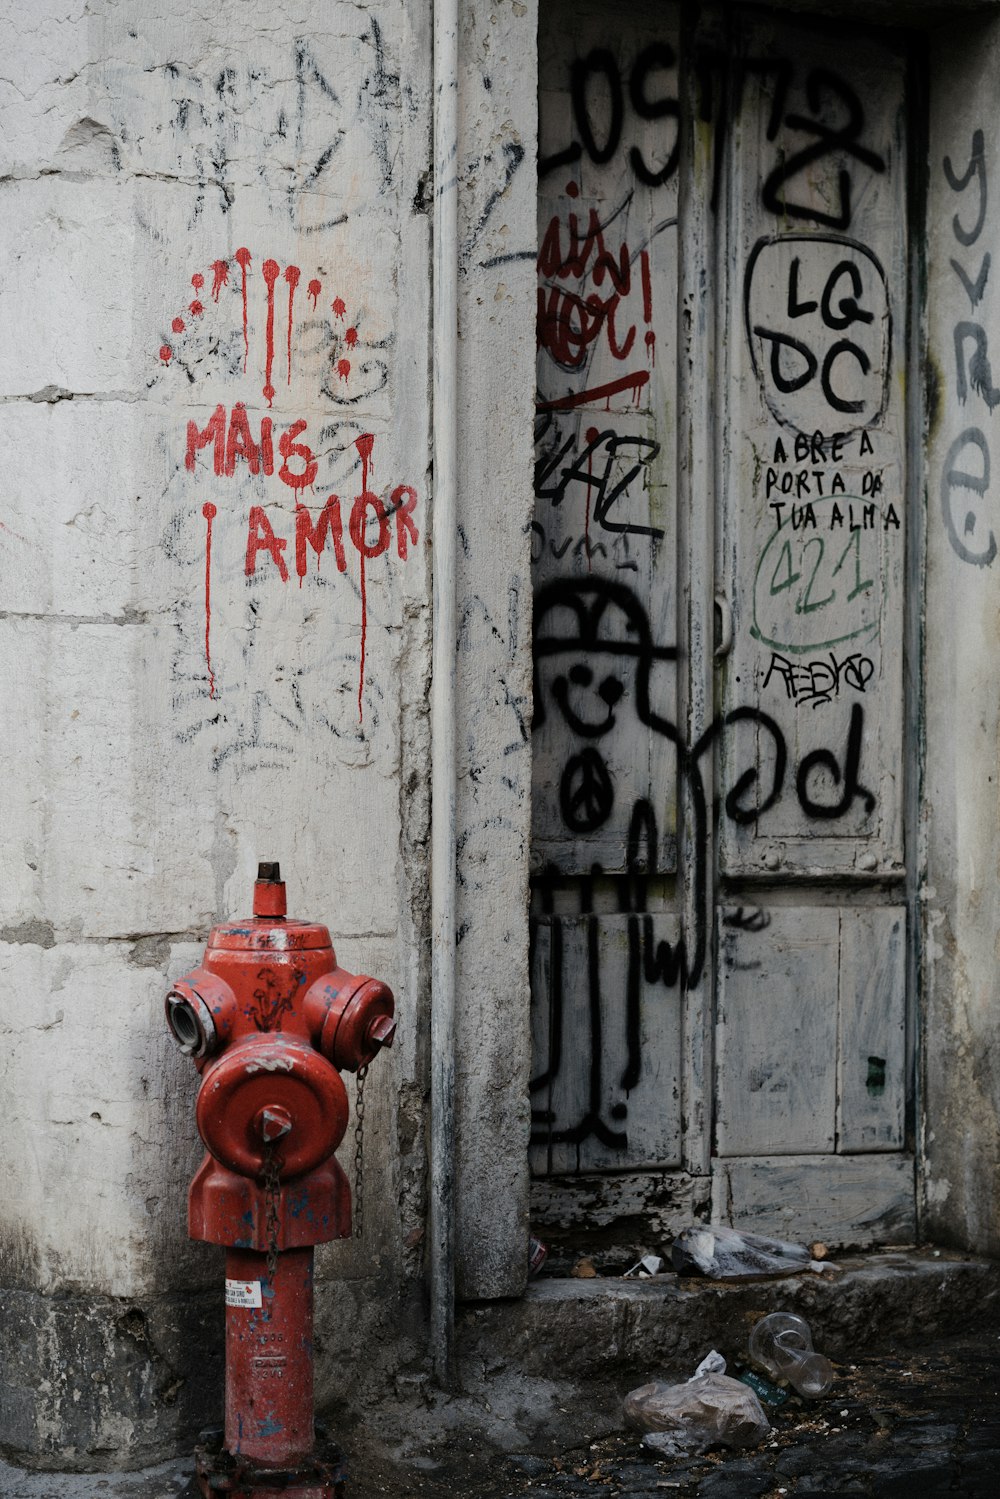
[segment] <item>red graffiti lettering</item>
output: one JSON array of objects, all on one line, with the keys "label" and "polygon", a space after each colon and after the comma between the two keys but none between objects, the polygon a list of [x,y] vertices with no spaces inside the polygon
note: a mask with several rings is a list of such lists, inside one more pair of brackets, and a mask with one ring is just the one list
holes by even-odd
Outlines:
[{"label": "red graffiti lettering", "polygon": [[271,417],[263,417],[261,425],[261,440],[260,444],[263,473],[268,476],[272,475],[274,471],[274,462],[272,429],[273,425]]},{"label": "red graffiti lettering", "polygon": [[307,545],[312,545],[317,557],[317,571],[328,535],[332,541],[337,569],[341,573],[346,572],[347,564],[343,541],[343,528],[339,496],[331,494],[314,526],[308,508],[300,503],[296,507],[296,570],[301,584],[307,570]]},{"label": "red graffiti lettering", "polygon": [[[356,497],[352,509],[349,526],[351,539],[360,555],[364,559],[374,559],[381,555],[388,549],[391,539],[391,527],[389,517],[383,502],[376,494],[368,492]],[[367,511],[369,507],[373,510],[378,522],[378,537],[374,543],[368,544],[366,540],[367,518]]]},{"label": "red graffiti lettering", "polygon": [[[616,257],[606,246],[598,209],[591,207],[586,234],[582,236],[576,212],[568,213],[564,245],[564,226],[558,214],[552,217],[543,237],[537,265],[540,282],[537,294],[537,341],[563,369],[580,368],[586,360],[591,346],[604,333],[612,356],[620,360],[627,358],[635,341],[636,327],[631,323],[622,338],[615,323],[622,302],[632,290],[631,259],[627,244],[622,243]],[[578,281],[580,290],[571,290],[557,283]],[[607,283],[609,292],[601,294]]]},{"label": "red graffiti lettering", "polygon": [[247,461],[251,474],[258,475],[260,471],[260,451],[250,431],[245,405],[238,402],[231,413],[226,448],[225,471],[229,477],[235,473],[236,458],[241,457]]},{"label": "red graffiti lettering", "polygon": [[257,553],[261,550],[267,551],[278,570],[282,581],[288,582],[288,571],[282,553],[287,545],[286,539],[276,535],[262,506],[252,506],[249,512],[245,572],[248,577],[255,574]]},{"label": "red graffiti lettering", "polygon": [[396,519],[397,553],[401,560],[407,560],[409,540],[415,545],[419,539],[419,534],[412,516],[417,504],[417,492],[412,486],[399,485],[391,493],[391,507],[395,513]]},{"label": "red graffiti lettering", "polygon": [[192,419],[188,421],[185,466],[190,472],[196,468],[196,452],[214,442],[213,466],[215,474],[221,476],[225,470],[225,439],[226,417],[225,407],[219,403],[204,430],[199,430],[197,422]]},{"label": "red graffiti lettering", "polygon": [[[279,441],[279,451],[284,461],[279,471],[279,478],[293,490],[301,490],[314,484],[318,468],[318,462],[309,447],[294,440],[307,429],[307,423],[304,419],[295,422],[287,432],[283,433]],[[303,471],[298,474],[292,472],[288,460],[293,457],[301,459],[304,465]]]}]

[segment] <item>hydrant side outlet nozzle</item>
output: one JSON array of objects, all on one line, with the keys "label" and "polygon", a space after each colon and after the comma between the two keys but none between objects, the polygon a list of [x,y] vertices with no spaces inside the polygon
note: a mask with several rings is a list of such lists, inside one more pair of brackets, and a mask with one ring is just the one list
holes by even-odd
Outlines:
[{"label": "hydrant side outlet nozzle", "polygon": [[334,1154],[347,1129],[350,1106],[340,1070],[356,1071],[392,1043],[396,1025],[392,991],[381,981],[340,968],[326,926],[288,918],[279,864],[264,862],[254,886],[253,918],[213,927],[201,966],[173,984],[165,1003],[169,1032],[202,1075],[195,1115],[207,1151],[189,1192],[189,1233],[193,1238],[225,1246],[227,1345],[225,1446],[197,1451],[197,1477],[204,1499],[233,1484],[248,1499],[273,1492],[277,1468],[290,1492],[331,1499],[343,1473],[338,1452],[314,1439],[312,1400],[312,1246],[351,1235],[350,1185]]}]

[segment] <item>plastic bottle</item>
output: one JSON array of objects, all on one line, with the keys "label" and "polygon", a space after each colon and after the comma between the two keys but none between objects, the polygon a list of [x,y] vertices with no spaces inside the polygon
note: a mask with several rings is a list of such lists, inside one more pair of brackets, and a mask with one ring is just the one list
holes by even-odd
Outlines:
[{"label": "plastic bottle", "polygon": [[828,1392],[834,1380],[834,1371],[828,1360],[814,1351],[809,1324],[801,1317],[791,1312],[775,1312],[764,1317],[754,1327],[749,1338],[749,1355],[752,1362],[758,1365],[779,1383],[787,1382],[801,1396],[812,1399],[820,1398]]}]

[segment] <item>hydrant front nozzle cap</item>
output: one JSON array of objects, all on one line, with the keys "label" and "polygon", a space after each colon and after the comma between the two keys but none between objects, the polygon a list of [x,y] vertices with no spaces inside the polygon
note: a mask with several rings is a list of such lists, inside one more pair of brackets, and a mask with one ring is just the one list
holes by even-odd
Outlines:
[{"label": "hydrant front nozzle cap", "polygon": [[367,1040],[379,1047],[391,1047],[393,1042],[398,1023],[393,1017],[383,1014],[375,1017],[369,1026],[367,1032]]}]

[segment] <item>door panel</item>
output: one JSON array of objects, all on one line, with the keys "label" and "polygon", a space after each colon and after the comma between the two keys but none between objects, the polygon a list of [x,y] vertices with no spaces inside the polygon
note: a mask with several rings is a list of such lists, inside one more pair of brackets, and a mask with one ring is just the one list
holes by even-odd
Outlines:
[{"label": "door panel", "polygon": [[906,908],[841,910],[840,953],[840,1037],[838,1049],[838,1151],[845,1152],[901,1150],[904,1142],[906,1044],[905,1039],[905,960]]},{"label": "door panel", "polygon": [[904,384],[907,289],[904,59],[884,45],[859,36],[833,47],[829,35],[765,19],[744,22],[734,63],[738,121],[731,145],[727,223],[730,276],[727,412],[721,446],[726,498],[717,578],[733,612],[733,647],[719,679],[723,713],[752,711],[721,734],[722,785],[733,788],[751,766],[759,773],[753,794],[740,799],[721,824],[721,868],[732,874],[894,870],[902,868],[902,679],[904,619]]},{"label": "door panel", "polygon": [[679,924],[675,916],[634,915],[562,917],[536,923],[533,954],[533,1041],[536,1070],[532,1085],[532,1164],[537,1171],[581,1171],[612,1167],[619,1169],[680,1163],[680,1103],[681,1025],[676,973]]},{"label": "door panel", "polygon": [[716,1148],[719,1156],[792,1154],[833,1151],[835,1141],[836,1073],[831,1064],[837,1041],[839,916],[835,909],[758,910],[749,919],[741,906],[721,911],[719,946],[716,1072]]},{"label": "door panel", "polygon": [[905,1094],[905,908],[737,907],[720,910],[716,1071],[716,1148],[719,1156],[768,1156],[901,1148]]},{"label": "door panel", "polygon": [[913,1158],[903,1154],[879,1154],[875,1155],[744,1158],[720,1162],[712,1183],[712,1221],[740,1224],[756,1232],[808,1244],[819,1237],[830,1245],[843,1244],[864,1248],[878,1244],[913,1244],[916,1235]]},{"label": "door panel", "polygon": [[676,461],[677,6],[631,5],[628,26],[609,25],[606,5],[572,3],[545,7],[540,28],[539,217],[535,514],[532,555],[535,602],[535,716],[533,742],[533,844],[536,861],[557,876],[626,871],[634,814],[655,818],[657,841],[652,868],[669,873],[676,863],[677,578]]}]

